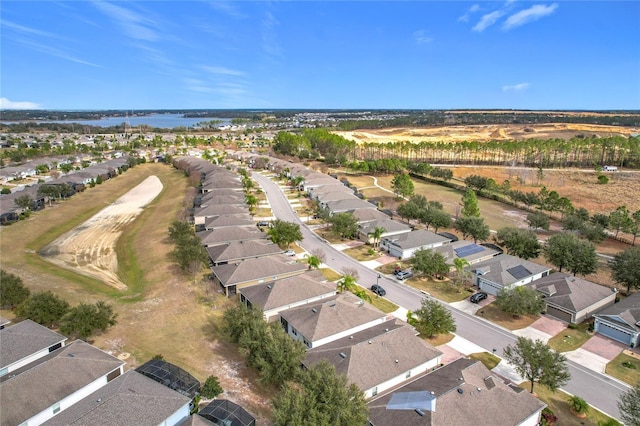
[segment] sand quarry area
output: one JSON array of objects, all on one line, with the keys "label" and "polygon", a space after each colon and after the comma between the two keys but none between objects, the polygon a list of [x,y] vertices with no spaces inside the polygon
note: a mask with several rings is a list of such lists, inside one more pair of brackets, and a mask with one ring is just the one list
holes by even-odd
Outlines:
[{"label": "sand quarry area", "polygon": [[132,221],[141,213],[143,208],[153,200],[162,191],[163,185],[157,176],[150,176],[124,195],[79,226],[64,234],[45,247],[40,253],[46,260],[67,269],[99,280],[119,290],[126,290],[127,286],[120,280],[117,274],[118,266],[116,250],[116,243],[126,225]]}]

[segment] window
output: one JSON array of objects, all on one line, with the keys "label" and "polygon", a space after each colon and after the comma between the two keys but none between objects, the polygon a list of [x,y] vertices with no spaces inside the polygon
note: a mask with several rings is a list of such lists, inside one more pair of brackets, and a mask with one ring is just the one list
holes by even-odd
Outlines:
[{"label": "window", "polygon": [[7,374],[8,372],[8,367],[6,367],[1,369],[0,370],[0,377],[1,377]]},{"label": "window", "polygon": [[57,403],[52,406],[53,413],[54,415],[60,412],[60,403]]},{"label": "window", "polygon": [[296,332],[295,327],[294,329],[292,326],[291,331],[294,336],[297,336],[297,330]]},{"label": "window", "polygon": [[405,378],[407,378],[407,379],[411,377],[411,372],[410,370],[406,372]]},{"label": "window", "polygon": [[50,353],[62,347],[62,343],[57,343],[57,344],[50,347],[49,346],[48,352]]},{"label": "window", "polygon": [[372,396],[373,396],[377,395],[378,391],[378,390],[377,386],[373,388],[372,391]]}]

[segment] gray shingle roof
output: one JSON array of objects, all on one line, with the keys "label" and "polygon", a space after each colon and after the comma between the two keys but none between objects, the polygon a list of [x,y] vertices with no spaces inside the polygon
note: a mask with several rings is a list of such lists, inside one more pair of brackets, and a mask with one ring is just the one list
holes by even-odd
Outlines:
[{"label": "gray shingle roof", "polygon": [[310,341],[313,342],[376,320],[385,318],[386,314],[369,304],[364,302],[356,296],[350,293],[343,293],[320,302],[314,302],[303,306],[290,309],[280,312],[280,316]]},{"label": "gray shingle roof", "polygon": [[37,352],[68,340],[65,336],[52,331],[45,327],[31,320],[28,319],[0,330],[0,369],[25,358]]},{"label": "gray shingle roof", "polygon": [[514,267],[523,266],[530,272],[530,276],[542,273],[550,270],[550,268],[530,261],[506,254],[501,254],[490,259],[478,263],[474,265],[474,270],[481,270],[485,272],[482,276],[483,279],[499,284],[503,286],[508,286],[521,280],[512,275],[508,270]]},{"label": "gray shingle roof", "polygon": [[247,206],[235,205],[210,205],[203,207],[199,207],[194,210],[194,217],[210,217],[223,215],[228,214],[237,214],[248,213],[249,211]]},{"label": "gray shingle roof", "polygon": [[231,226],[236,227],[247,226],[254,227],[257,225],[253,220],[250,215],[246,214],[241,214],[237,215],[225,215],[214,217],[210,217],[205,219],[205,229],[214,229],[223,227],[227,227]]},{"label": "gray shingle roof", "polygon": [[359,225],[360,232],[367,234],[372,232],[376,227],[383,228],[385,231],[383,235],[395,232],[400,232],[404,231],[407,233],[411,231],[411,226],[405,223],[391,219],[387,218],[386,219],[376,220],[363,223]]},{"label": "gray shingle roof", "polygon": [[247,259],[236,263],[214,266],[211,269],[216,276],[225,287],[231,285],[236,285],[261,279],[268,281],[274,280],[274,277],[304,272],[308,267],[304,264],[292,261],[290,257],[282,255],[272,255],[251,259]]},{"label": "gray shingle roof", "polygon": [[613,317],[618,316],[626,323],[629,328],[637,332],[640,332],[640,292],[636,292],[617,303],[607,308],[595,315],[597,317]]},{"label": "gray shingle roof", "polygon": [[[400,425],[406,426],[429,425],[440,426],[517,425],[532,415],[542,410],[546,405],[527,392],[517,392],[497,378],[490,382],[496,386],[487,386],[485,379],[491,376],[491,372],[479,361],[461,358],[430,373],[419,377],[402,387],[376,397],[369,402],[369,420],[373,426]],[[435,411],[423,410],[422,416],[414,410],[386,409],[393,393],[414,392],[419,391],[433,392],[435,398]]]},{"label": "gray shingle roof", "polygon": [[223,228],[198,232],[195,233],[201,240],[203,245],[207,246],[211,246],[219,244],[226,244],[227,242],[258,239],[266,239],[266,234],[258,229],[244,227],[242,228]]},{"label": "gray shingle roof", "polygon": [[189,398],[178,393],[133,370],[129,370],[125,373],[57,415],[44,424],[49,426],[60,425],[81,425],[92,426],[96,425],[109,426],[134,425],[158,425],[191,401]]},{"label": "gray shingle roof", "polygon": [[431,231],[421,229],[385,238],[383,239],[388,241],[393,245],[405,250],[419,247],[428,246],[439,243],[444,243],[450,241],[450,239],[441,236]]},{"label": "gray shingle roof", "polygon": [[388,215],[376,209],[371,207],[354,209],[355,210],[350,211],[352,215],[356,218],[358,223],[369,222],[369,221],[378,220],[389,219]]},{"label": "gray shingle roof", "polygon": [[[455,250],[474,244],[472,242],[464,240],[459,240],[451,243],[436,247],[433,250],[445,256],[446,263],[452,265],[454,260],[459,257],[458,256]],[[499,254],[499,252],[493,249],[483,246],[478,246],[483,248],[483,251],[478,252],[462,257],[471,263],[488,256],[495,256]]]},{"label": "gray shingle roof", "polygon": [[70,344],[51,353],[35,366],[24,370],[15,376],[7,378],[0,385],[0,405],[2,409],[1,425],[13,425],[20,424],[76,391],[115,370],[121,367],[124,363],[116,358],[82,341],[76,340]]},{"label": "gray shingle roof", "polygon": [[574,313],[578,312],[612,295],[613,293],[612,289],[608,287],[602,286],[573,275],[564,273],[555,273],[537,280],[527,285],[545,295],[545,302],[554,304],[565,308]]},{"label": "gray shingle roof", "polygon": [[322,282],[326,280],[320,271],[309,271],[299,275],[244,288],[239,290],[252,304],[259,307],[264,311],[282,307],[320,296],[335,293],[336,289],[336,284]]},{"label": "gray shingle roof", "polygon": [[350,382],[355,384],[364,391],[402,374],[420,365],[439,357],[443,353],[417,336],[415,329],[399,319],[383,323],[357,333],[352,336],[346,337],[309,350],[304,361],[304,366],[310,366],[324,360],[335,366],[337,372],[346,375]]},{"label": "gray shingle roof", "polygon": [[208,247],[206,249],[211,259],[214,263],[229,262],[251,258],[265,256],[284,252],[279,246],[266,239],[254,239],[256,240],[239,241],[235,241],[224,244]]},{"label": "gray shingle roof", "polygon": [[360,208],[369,208],[376,209],[376,206],[368,202],[353,196],[353,199],[330,201],[326,203],[328,209],[332,212],[343,212]]}]

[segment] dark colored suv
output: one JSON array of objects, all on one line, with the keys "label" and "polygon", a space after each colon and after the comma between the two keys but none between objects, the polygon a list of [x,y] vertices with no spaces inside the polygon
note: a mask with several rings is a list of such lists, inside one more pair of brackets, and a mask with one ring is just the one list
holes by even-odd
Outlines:
[{"label": "dark colored suv", "polygon": [[380,285],[374,284],[370,289],[371,291],[379,296],[385,296],[386,294],[386,290],[382,287]]},{"label": "dark colored suv", "polygon": [[473,303],[478,303],[482,301],[483,300],[487,299],[488,296],[487,293],[483,292],[477,292],[470,297],[470,301]]}]

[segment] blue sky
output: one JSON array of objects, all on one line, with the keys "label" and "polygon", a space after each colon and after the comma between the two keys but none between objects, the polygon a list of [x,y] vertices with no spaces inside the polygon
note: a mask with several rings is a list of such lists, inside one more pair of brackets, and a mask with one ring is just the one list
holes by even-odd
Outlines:
[{"label": "blue sky", "polygon": [[2,0],[0,17],[0,108],[87,109],[165,109],[244,108],[447,109],[458,108],[569,109],[640,109],[640,1],[541,1],[472,2],[454,1],[141,1],[26,1]]}]

